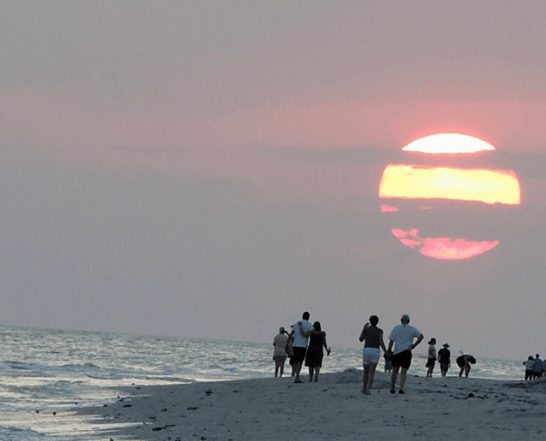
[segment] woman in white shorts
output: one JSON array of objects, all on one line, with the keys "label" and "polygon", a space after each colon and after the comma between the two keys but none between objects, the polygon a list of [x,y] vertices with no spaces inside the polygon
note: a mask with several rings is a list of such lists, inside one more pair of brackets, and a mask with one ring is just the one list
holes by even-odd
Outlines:
[{"label": "woman in white shorts", "polygon": [[379,328],[377,326],[379,320],[376,315],[372,315],[366,323],[363,328],[359,338],[359,342],[364,342],[363,353],[363,383],[361,391],[367,395],[371,393],[369,391],[373,383],[375,371],[380,358],[380,347],[386,352],[386,347],[383,338],[383,331]]}]

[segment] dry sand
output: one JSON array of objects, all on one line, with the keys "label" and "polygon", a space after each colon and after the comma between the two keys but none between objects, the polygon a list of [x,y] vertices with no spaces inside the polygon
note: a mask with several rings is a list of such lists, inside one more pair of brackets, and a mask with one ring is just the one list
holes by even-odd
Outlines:
[{"label": "dry sand", "polygon": [[546,381],[524,382],[512,382],[452,377],[428,379],[409,375],[405,395],[389,393],[388,376],[378,372],[372,395],[365,396],[360,391],[361,371],[350,370],[342,373],[321,375],[318,383],[293,384],[291,377],[151,387],[134,387],[123,392],[125,396],[116,402],[100,408],[85,409],[86,413],[98,415],[105,424],[134,424],[103,433],[106,439],[120,440],[125,439],[177,441],[195,440],[270,441],[279,439],[304,441],[331,440],[460,440],[464,439],[525,441],[546,440]]}]

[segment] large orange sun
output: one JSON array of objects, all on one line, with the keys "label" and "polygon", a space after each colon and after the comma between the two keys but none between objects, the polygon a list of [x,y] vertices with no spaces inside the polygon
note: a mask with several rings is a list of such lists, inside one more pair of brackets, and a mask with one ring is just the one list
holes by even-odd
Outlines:
[{"label": "large orange sun", "polygon": [[[469,204],[472,210],[480,210],[480,207],[512,207],[520,204],[520,187],[518,179],[514,171],[494,168],[451,166],[455,158],[471,156],[479,153],[495,151],[494,146],[487,142],[471,136],[455,133],[446,133],[427,136],[410,142],[402,150],[411,154],[426,154],[427,160],[434,159],[436,165],[420,164],[415,161],[387,165],[382,176],[378,193],[381,202],[381,211],[393,219],[392,233],[402,244],[426,256],[438,259],[453,260],[467,259],[484,253],[496,247],[500,243],[497,237],[478,238],[461,237],[459,232],[449,235],[427,235],[416,222],[429,223],[429,229],[436,230],[441,226],[447,233],[456,221],[452,219],[447,225],[430,225],[434,210],[448,210],[463,211],[459,204]],[[466,217],[469,208],[465,206],[464,211]]]}]

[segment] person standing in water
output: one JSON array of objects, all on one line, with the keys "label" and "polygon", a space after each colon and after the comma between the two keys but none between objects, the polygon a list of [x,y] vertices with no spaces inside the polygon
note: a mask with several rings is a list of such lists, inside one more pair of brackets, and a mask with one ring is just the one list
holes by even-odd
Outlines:
[{"label": "person standing in water", "polygon": [[383,338],[383,331],[377,327],[379,320],[376,315],[372,315],[364,326],[359,337],[359,341],[364,343],[362,361],[363,359],[363,372],[362,393],[369,395],[371,386],[373,385],[375,371],[380,357],[380,346],[386,354],[387,350]]}]

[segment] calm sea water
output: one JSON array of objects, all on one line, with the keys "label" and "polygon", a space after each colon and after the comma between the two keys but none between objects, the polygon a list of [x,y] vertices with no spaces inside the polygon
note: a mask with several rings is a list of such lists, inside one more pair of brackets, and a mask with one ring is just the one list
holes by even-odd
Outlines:
[{"label": "calm sea water", "polygon": [[[70,411],[75,407],[105,403],[118,398],[118,388],[134,384],[143,385],[226,380],[266,377],[272,375],[272,345],[268,343],[255,343],[117,334],[14,327],[0,327],[0,441],[98,440],[110,438],[100,435],[91,421],[83,420]],[[474,377],[507,380],[522,379],[522,361],[490,360],[480,359],[470,374]],[[349,349],[334,348],[333,354],[324,361],[323,372],[333,372],[360,367],[360,347]],[[425,375],[425,359],[421,357],[412,365],[412,374]]]}]

